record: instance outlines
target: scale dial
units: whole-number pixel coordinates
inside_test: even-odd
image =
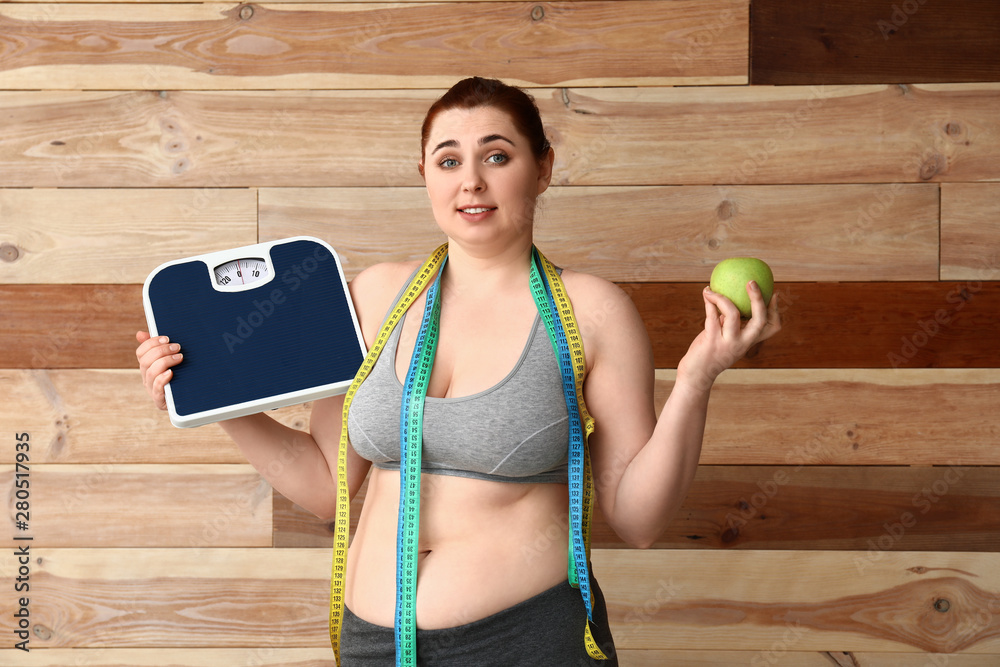
[[[265,282],[270,278],[268,264],[263,258],[242,258],[231,260],[214,268],[215,283],[219,286],[225,288],[236,288],[261,282]]]

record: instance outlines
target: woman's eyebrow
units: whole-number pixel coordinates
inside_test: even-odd
[[[480,138],[478,144],[483,145],[489,143],[493,141],[500,140],[504,141],[514,146],[515,146],[514,142],[506,137],[502,135],[498,134],[492,134]]]
[[[517,146],[513,141],[501,134],[491,134],[483,137],[478,140],[478,145],[484,145],[494,141],[500,140],[508,143],[512,146]],[[437,144],[431,152],[433,154],[446,147],[457,148],[461,146],[458,141],[454,139],[450,139]]]
[[[455,139],[450,139],[440,143],[432,150],[432,154],[433,154],[446,147],[451,147],[455,148],[459,147],[459,143]]]

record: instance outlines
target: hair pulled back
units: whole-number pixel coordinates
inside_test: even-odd
[[[425,151],[430,131],[434,121],[439,113],[453,109],[473,109],[483,107],[493,108],[506,112],[517,130],[529,140],[531,150],[536,159],[540,161],[548,154],[550,143],[546,137],[539,111],[532,97],[519,88],[504,83],[498,80],[479,77],[470,77],[457,82],[444,95],[431,105],[425,117],[421,132],[421,156]]]

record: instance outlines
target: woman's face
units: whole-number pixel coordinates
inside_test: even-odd
[[[451,109],[438,114],[430,130],[421,166],[436,222],[450,239],[473,245],[495,244],[531,238],[531,229],[537,198],[547,187],[551,178],[552,152],[539,164],[532,152],[527,138],[519,133],[506,112],[490,107],[480,107],[473,109]]]

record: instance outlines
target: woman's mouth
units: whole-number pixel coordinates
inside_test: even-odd
[[[460,208],[459,211],[467,214],[474,215],[484,213],[495,210],[495,207],[470,207],[466,208]]]

